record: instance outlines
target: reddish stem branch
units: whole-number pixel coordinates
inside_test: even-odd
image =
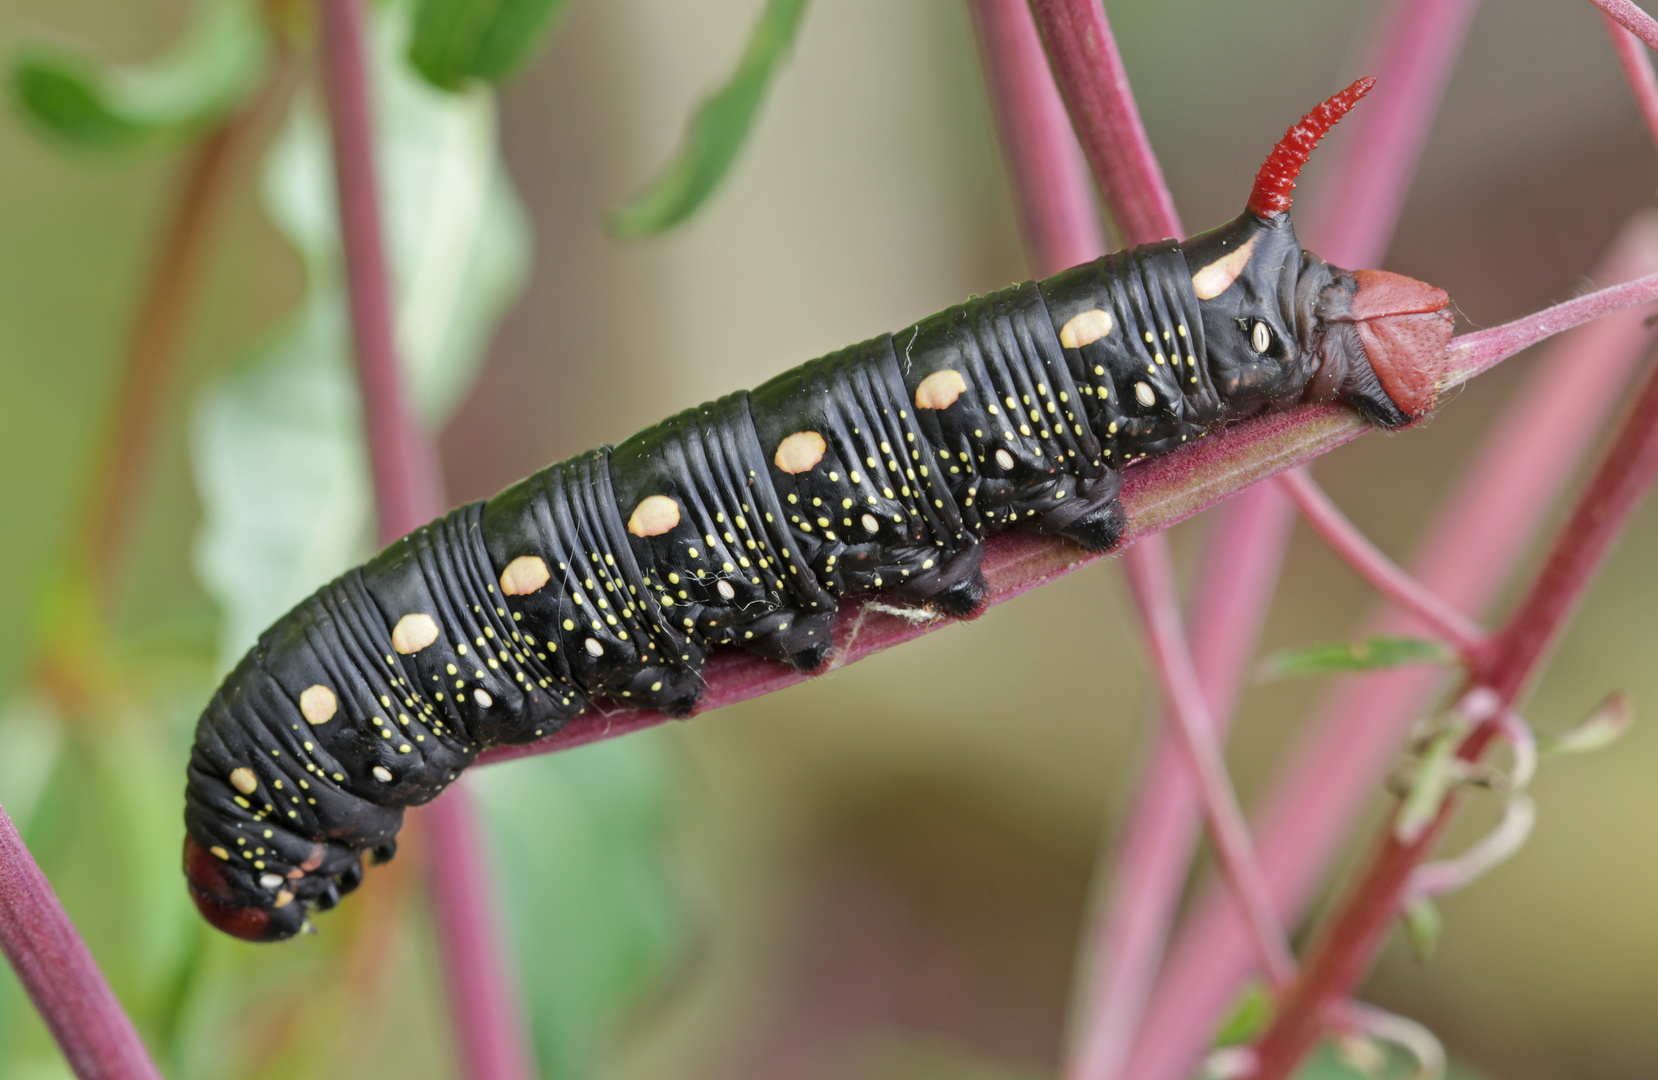
[[[1652,48],[1658,48],[1658,21],[1629,0],[1590,0],[1607,16],[1628,30]]]
[[[0,946],[77,1076],[85,1080],[160,1080],[160,1075],[138,1035],[50,885],[4,810],[0,807]]]
[[[1653,140],[1658,144],[1658,80],[1646,44],[1603,11],[1602,16],[1626,79]]]
[[[1230,783],[1213,722],[1183,635],[1167,547],[1161,537],[1136,547],[1137,558],[1125,561],[1127,575],[1139,607],[1155,669],[1179,732],[1191,777],[1196,779],[1208,826],[1223,871],[1247,921],[1261,968],[1275,987],[1286,987],[1295,974],[1295,963],[1256,858],[1248,828]]]
[[[1481,612],[1494,602],[1586,451],[1604,429],[1604,417],[1622,397],[1629,372],[1653,339],[1642,310],[1634,309],[1587,326],[1551,346],[1429,533],[1411,573],[1417,580],[1461,612]],[[1258,850],[1285,920],[1297,918],[1313,897],[1357,815],[1397,752],[1399,742],[1443,679],[1438,671],[1401,669],[1340,682],[1269,790],[1256,833]],[[1125,1073],[1139,1080],[1187,1080],[1206,1053],[1212,1033],[1250,974],[1252,954],[1246,932],[1224,892],[1211,888],[1182,929],[1155,991]],[[1643,215],[1627,226],[1595,277],[1618,282],[1658,268],[1658,216]],[[1484,332],[1514,348],[1527,342],[1532,318]],[[1406,625],[1396,616],[1373,620],[1366,633],[1401,632]]]
[[[375,163],[375,137],[369,91],[361,0],[322,0],[324,73],[331,124],[340,227],[347,275],[351,320],[382,542],[389,543],[437,516],[444,506],[434,446],[407,409],[396,345]],[[517,987],[501,941],[485,855],[473,819],[467,789],[458,785],[421,813],[427,827],[435,919],[445,961],[451,1009],[464,1073],[475,1080],[527,1080],[534,1075]]]
[[[1462,655],[1471,656],[1486,643],[1486,635],[1480,627],[1423,586],[1380,551],[1339,511],[1303,468],[1281,473],[1276,482],[1291,498],[1306,521],[1347,564],[1399,610],[1411,616],[1456,647]]]
[[[1577,504],[1527,595],[1486,655],[1477,662],[1471,684],[1496,691],[1498,715],[1514,707],[1576,610],[1594,577],[1658,473],[1658,366],[1652,366],[1634,405],[1581,500]],[[1371,963],[1396,915],[1410,877],[1439,837],[1457,802],[1453,794],[1442,801],[1434,824],[1411,843],[1399,839],[1390,821],[1379,850],[1314,949],[1304,973],[1257,1048],[1258,1064],[1252,1080],[1283,1080],[1292,1073],[1323,1031],[1332,1007],[1350,995]],[[1480,725],[1459,747],[1458,757],[1476,762],[1500,731],[1493,719]]]
[[[1124,243],[1131,246],[1183,235],[1174,203],[1147,137],[1101,0],[1031,0],[1031,7],[1058,86],[1066,104],[1079,139]]]

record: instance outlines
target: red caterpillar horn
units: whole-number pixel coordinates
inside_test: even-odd
[[[1362,78],[1317,106],[1287,131],[1258,172],[1247,206],[1249,210],[1264,219],[1289,210],[1296,178],[1320,140],[1376,83],[1373,77]]]

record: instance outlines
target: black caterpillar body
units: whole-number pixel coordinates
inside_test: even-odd
[[[758,388],[687,411],[616,446],[576,456],[413,533],[320,590],[271,628],[228,677],[203,714],[188,772],[186,869],[198,907],[220,929],[254,941],[286,938],[360,881],[364,853],[390,858],[405,807],[430,801],[487,747],[547,737],[601,696],[684,715],[696,707],[708,650],[734,646],[811,671],[828,659],[837,601],[851,593],[878,590],[964,616],[980,606],[982,538],[1009,527],[1061,534],[1092,550],[1114,547],[1125,528],[1118,496],[1124,466],[1198,438],[1231,420],[1308,401],[1346,400],[1384,427],[1414,420],[1433,393],[1401,363],[1400,328],[1443,340],[1445,294],[1413,282],[1416,300],[1400,305],[1396,276],[1339,271],[1299,247],[1289,217],[1259,202],[1229,225],[1190,240],[1147,245],[979,298],[788,372]]]

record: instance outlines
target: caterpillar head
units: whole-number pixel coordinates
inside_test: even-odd
[[[1182,244],[1202,311],[1213,380],[1235,417],[1279,403],[1343,400],[1382,427],[1401,427],[1426,415],[1437,397],[1452,326],[1447,293],[1435,287],[1385,270],[1340,270],[1301,248],[1289,216],[1294,181],[1316,143],[1375,83],[1363,78],[1317,107],[1286,133],[1259,172],[1245,212],[1228,224]]]

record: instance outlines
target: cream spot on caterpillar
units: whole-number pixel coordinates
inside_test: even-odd
[[[437,640],[439,633],[436,622],[430,615],[423,613],[412,613],[401,617],[392,630],[392,641],[394,648],[399,654],[406,655],[416,653],[430,645]]]
[[[641,538],[662,535],[670,531],[680,523],[681,515],[678,503],[671,497],[658,494],[645,497],[635,508],[627,525],[629,532]]]
[[[774,456],[774,463],[780,471],[793,475],[805,472],[813,468],[822,460],[827,448],[826,442],[822,435],[814,431],[800,431],[787,436],[780,442]]]
[[[1225,291],[1240,275],[1250,259],[1257,236],[1253,236],[1240,247],[1199,270],[1192,278],[1193,291],[1199,300],[1213,299]]]
[[[317,725],[327,722],[334,716],[337,710],[338,702],[335,693],[328,687],[318,684],[309,687],[301,693],[299,701],[301,713],[308,724]]]
[[[1114,327],[1114,320],[1111,314],[1101,309],[1094,309],[1078,314],[1066,322],[1060,332],[1060,343],[1067,348],[1078,348],[1092,343],[1108,335]]]
[[[950,407],[967,389],[966,379],[959,371],[946,369],[934,372],[923,379],[915,390],[915,404],[920,409],[942,410]]]
[[[526,595],[536,592],[550,580],[550,571],[545,561],[538,556],[526,555],[512,559],[501,573],[499,581],[504,595]]]

